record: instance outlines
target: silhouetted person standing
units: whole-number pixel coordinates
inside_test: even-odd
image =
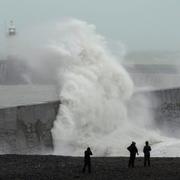
[[[134,168],[134,162],[136,157],[136,153],[138,156],[138,148],[137,150],[136,143],[135,142],[131,142],[133,143],[127,148],[130,153],[129,164],[128,162],[128,167],[130,167]]]
[[[148,141],[146,141],[145,144],[143,151],[144,153],[144,168],[146,165],[147,162],[149,167],[150,165],[150,155],[151,147],[149,145]]]
[[[84,161],[83,174],[85,171],[87,166],[88,166],[88,170],[90,174],[91,172],[91,157],[89,156],[93,155],[89,146],[86,151],[84,153]]]

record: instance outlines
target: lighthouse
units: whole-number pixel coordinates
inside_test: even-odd
[[[16,34],[16,28],[13,21],[11,19],[8,30],[8,35],[11,36],[15,36]]]
[[[15,38],[17,34],[15,25],[13,21],[14,20],[9,21],[7,28],[5,25],[6,32],[5,30],[5,32],[4,47],[4,58],[3,56],[0,60],[0,85],[8,84],[11,80],[13,84],[13,81],[10,79],[13,79],[15,76],[14,70],[16,68],[14,67],[17,62],[16,57],[15,49],[16,45],[16,38]]]

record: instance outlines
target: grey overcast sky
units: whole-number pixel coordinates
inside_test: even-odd
[[[98,32],[104,35],[109,39],[120,41],[124,43],[128,48],[130,50],[180,50],[180,0],[0,0],[0,29],[3,29],[4,24],[11,19],[14,19],[19,31],[28,26],[44,23],[47,21],[53,21],[65,17],[72,17],[84,20],[88,22],[96,25]]]

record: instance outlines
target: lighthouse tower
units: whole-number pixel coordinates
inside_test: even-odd
[[[11,36],[15,36],[16,34],[16,28],[13,21],[11,19],[8,30],[8,35]]]
[[[4,44],[4,48],[5,56],[0,59],[0,85],[2,85],[7,84],[12,81],[12,77],[14,77],[14,73],[13,75],[14,69],[14,65],[16,58],[15,48],[16,46],[16,38],[15,38],[17,34],[16,29],[16,28],[13,21],[11,20],[8,25],[6,29],[6,34]]]

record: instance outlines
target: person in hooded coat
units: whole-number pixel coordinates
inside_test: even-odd
[[[128,147],[127,146],[127,150],[130,152],[130,156],[128,165],[129,169],[130,167],[134,168],[134,164],[136,156],[136,154],[139,155],[138,152],[138,148],[137,150],[136,143],[135,142],[131,142],[133,143]]]

